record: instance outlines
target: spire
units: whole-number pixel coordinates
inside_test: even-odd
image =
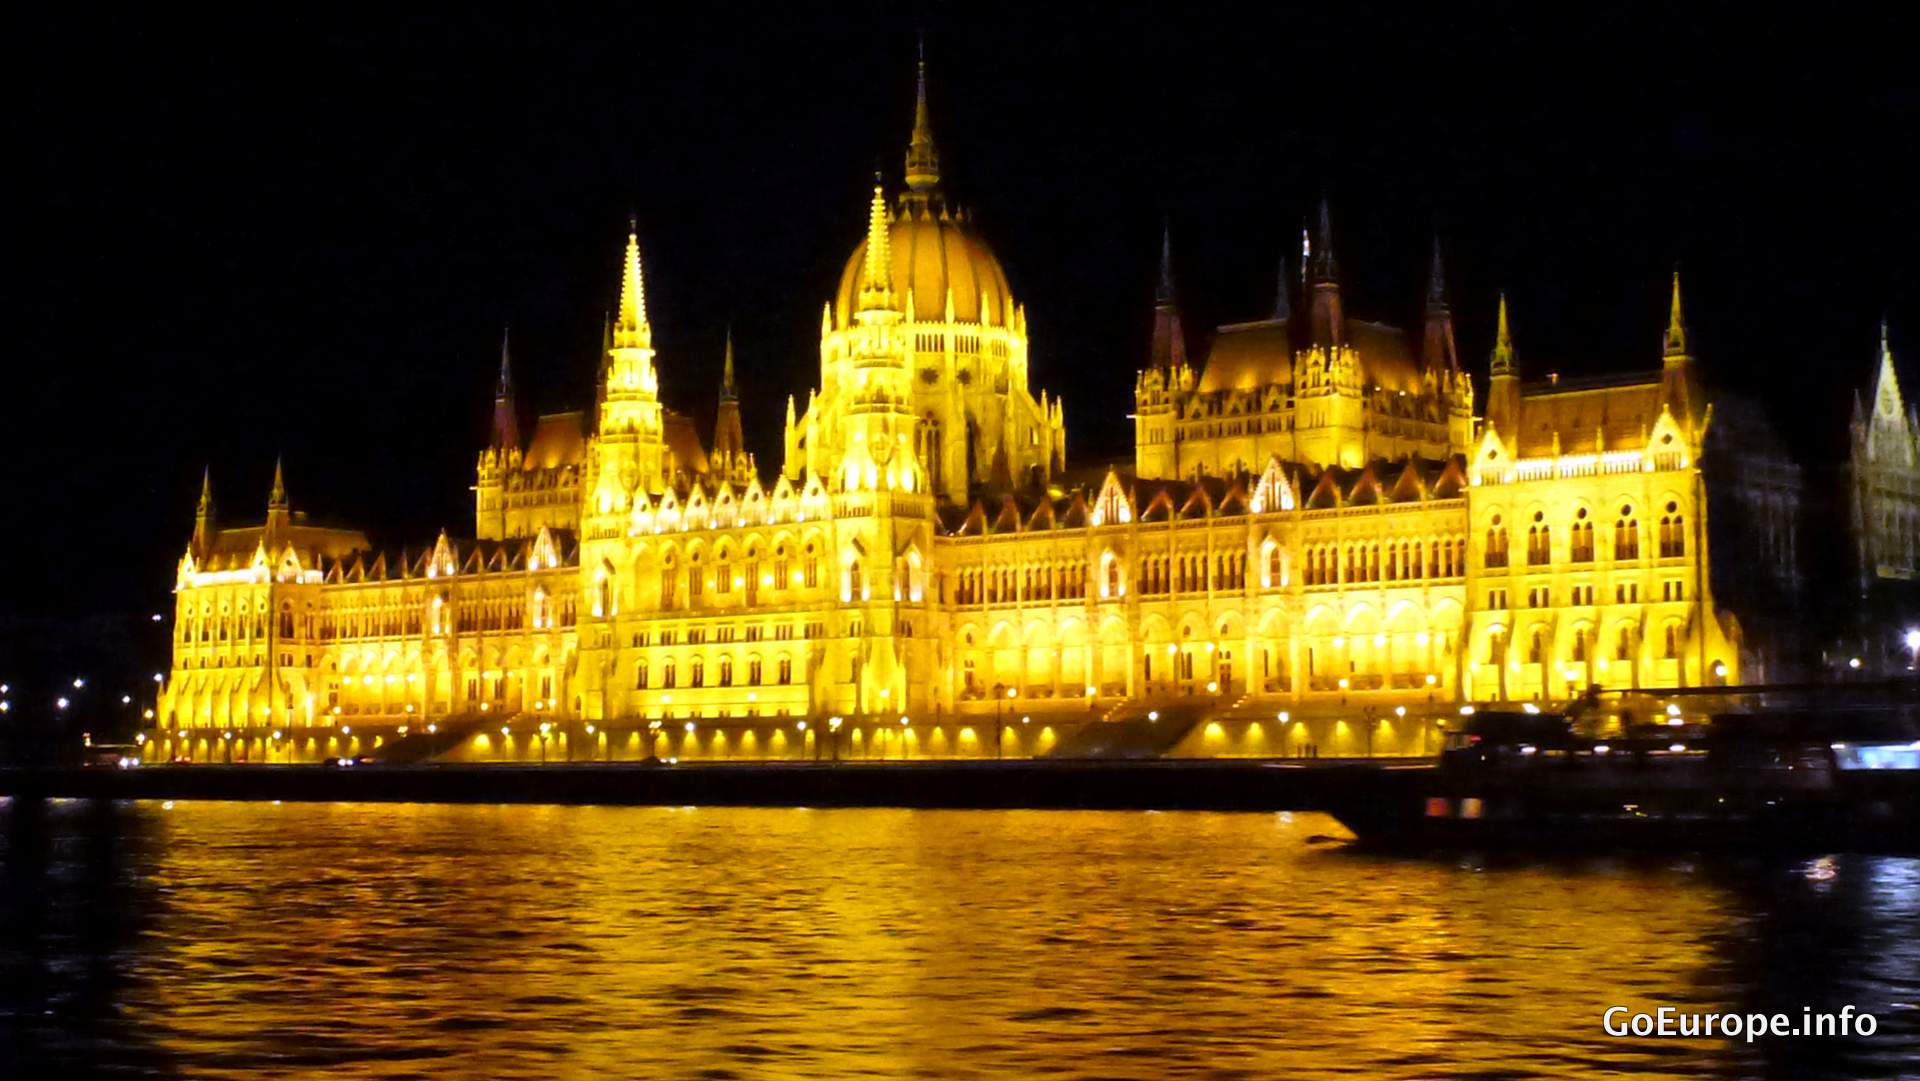
[[[888,307],[891,302],[892,287],[889,220],[880,178],[876,173],[869,209],[868,233],[864,253],[863,275],[861,301],[862,311]]]
[[[1338,269],[1333,250],[1330,205],[1324,193],[1318,209],[1318,227],[1316,240],[1319,250],[1313,257],[1312,277],[1315,283],[1331,283],[1337,280]]]
[[[509,330],[503,327],[500,363],[492,424],[492,446],[496,448],[519,448],[519,441],[515,397],[510,365]]]
[[[937,188],[940,178],[938,152],[931,133],[927,95],[926,65],[924,51],[924,33],[919,40],[918,54],[915,119],[906,158],[905,178],[910,192],[921,197]]]
[[[284,508],[288,505],[284,482],[282,457],[276,456],[275,472],[269,497],[269,508]]]
[[[1333,254],[1330,206],[1324,195],[1320,203],[1318,228],[1311,257],[1312,270],[1311,315],[1310,326],[1312,344],[1331,352],[1346,344],[1344,321],[1338,281],[1338,268]]]
[[[630,215],[617,318],[613,328],[614,347],[631,347],[650,348],[651,330],[647,315],[641,256],[637,236],[637,218]]]
[[[724,476],[734,475],[735,467],[743,463],[745,455],[743,428],[735,386],[733,345],[730,326],[727,332],[723,364],[723,372],[714,431],[713,453],[709,456],[712,466]]]
[[[1452,372],[1460,370],[1450,313],[1445,294],[1444,272],[1439,241],[1436,235],[1434,243],[1430,272],[1422,350],[1423,365],[1430,372]]]
[[[214,509],[210,477],[210,466],[203,469],[203,483],[196,510],[194,528],[191,540],[191,550],[198,556],[204,556],[209,549],[213,529]]]
[[[1670,359],[1688,356],[1687,332],[1682,310],[1681,286],[1679,273],[1676,268],[1672,278],[1672,285],[1669,323],[1665,334],[1663,356]]]
[[[1170,305],[1174,304],[1174,289],[1170,247],[1170,223],[1163,217],[1163,233],[1159,267],[1159,276],[1156,297],[1156,305]]]
[[[1175,298],[1170,251],[1170,229],[1163,220],[1163,233],[1158,284],[1156,290],[1155,311],[1150,363],[1153,368],[1169,372],[1185,367],[1187,363],[1184,334]]]
[[[1290,288],[1285,257],[1280,258],[1275,302],[1272,317],[1273,322],[1287,322],[1290,318]]]
[[[1496,343],[1491,356],[1490,367],[1492,376],[1518,377],[1518,368],[1511,337],[1506,296],[1503,291],[1500,295],[1497,322]]]

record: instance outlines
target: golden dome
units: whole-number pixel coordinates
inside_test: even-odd
[[[911,292],[914,310],[906,313],[911,322],[944,323],[947,291],[952,289],[955,321],[965,323],[982,322],[1004,326],[1012,294],[1000,264],[965,216],[939,211],[910,197],[891,219],[888,230],[893,290],[903,308]],[[858,308],[866,245],[864,238],[847,259],[834,301],[834,326],[848,326]],[[988,309],[983,319],[981,309],[983,293]]]

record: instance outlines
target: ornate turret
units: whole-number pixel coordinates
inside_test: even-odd
[[[892,282],[892,259],[890,247],[890,222],[880,178],[876,175],[869,207],[867,241],[865,245],[857,319],[870,313],[895,309]]]
[[[597,478],[595,501],[605,513],[623,512],[635,491],[659,492],[666,485],[666,456],[663,413],[659,397],[651,328],[646,307],[643,267],[637,236],[637,222],[631,218],[622,267],[619,302],[611,329],[611,345],[606,354],[596,429],[595,474]]]
[[[492,424],[492,446],[496,448],[518,448],[520,444],[514,388],[510,367],[509,330],[503,328],[500,362]]]
[[[1422,351],[1423,365],[1428,372],[1447,373],[1460,371],[1450,311],[1446,298],[1443,263],[1439,241],[1436,235],[1434,242],[1426,304]]]
[[[1329,350],[1346,344],[1346,333],[1338,280],[1338,268],[1332,243],[1330,206],[1324,196],[1319,207],[1317,250],[1311,253],[1311,341],[1313,345]]]

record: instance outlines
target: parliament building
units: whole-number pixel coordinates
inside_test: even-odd
[[[171,668],[144,743],[150,759],[232,762],[309,761],[336,755],[463,760],[848,759],[1043,755],[1095,743],[1103,725],[1164,725],[1166,754],[1289,755],[1430,754],[1464,707],[1738,682],[1743,658],[1739,621],[1714,605],[1701,454],[1714,413],[1697,377],[1676,275],[1663,335],[1650,310],[1646,370],[1593,381],[1543,378],[1515,347],[1504,298],[1484,385],[1460,360],[1437,245],[1424,309],[1409,327],[1360,320],[1347,312],[1327,205],[1268,318],[1219,328],[1202,358],[1190,357],[1164,249],[1152,340],[1136,378],[1132,468],[1078,469],[1068,454],[1065,402],[1031,384],[1027,314],[973,218],[944,197],[922,70],[902,189],[892,197],[878,184],[838,282],[797,283],[823,292],[818,386],[786,406],[782,462],[767,469],[745,450],[730,344],[710,447],[659,395],[659,370],[677,359],[655,351],[637,227],[627,234],[592,410],[543,416],[523,432],[504,348],[490,444],[477,454],[473,523],[401,552],[377,550],[359,530],[318,525],[294,509],[278,469],[263,519],[229,523],[205,485],[175,583]],[[1912,565],[1912,546],[1876,540],[1874,563]]]

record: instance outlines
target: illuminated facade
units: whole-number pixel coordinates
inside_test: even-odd
[[[743,447],[730,343],[711,449],[662,400],[637,229],[629,229],[593,412],[544,416],[523,440],[504,346],[491,444],[476,463],[474,538],[381,555],[357,531],[316,527],[291,510],[277,475],[264,525],[222,529],[207,489],[177,577],[173,665],[148,744],[151,756],[278,762],[341,754],[469,758],[847,758],[1036,754],[1087,736],[1099,721],[1159,719],[1186,726],[1175,753],[1421,753],[1437,747],[1435,722],[1462,703],[1565,698],[1591,688],[1713,684],[1735,678],[1739,634],[1709,596],[1699,453],[1712,415],[1696,382],[1676,279],[1660,371],[1601,383],[1523,382],[1503,299],[1484,421],[1456,352],[1438,251],[1418,345],[1394,328],[1347,318],[1324,204],[1294,320],[1288,280],[1270,319],[1222,328],[1198,370],[1189,363],[1165,258],[1151,359],[1136,381],[1136,467],[1083,476],[1067,470],[1063,404],[1030,390],[1025,312],[970,217],[944,199],[922,75],[902,194],[891,205],[876,182],[865,229],[822,316],[820,386],[786,412],[782,468],[766,479]]]

